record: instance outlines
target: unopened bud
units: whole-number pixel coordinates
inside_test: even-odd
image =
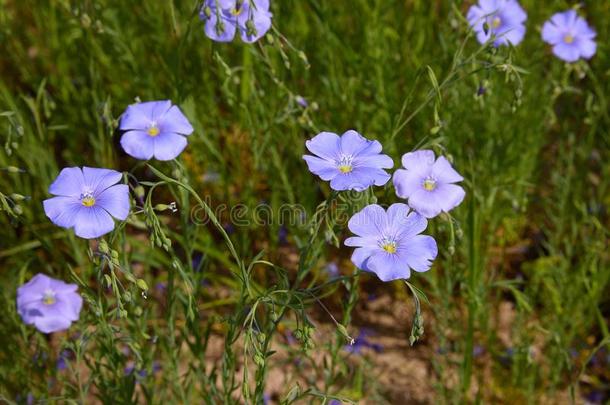
[[[20,194],[14,193],[10,195],[10,197],[11,199],[16,202],[25,200],[29,198],[29,197],[24,196]]]
[[[139,185],[135,187],[134,192],[136,196],[140,199],[142,199],[145,195],[145,190],[143,186]]]
[[[248,20],[246,23],[246,32],[248,36],[255,36],[257,35],[257,31],[254,23],[252,20]]]
[[[26,171],[22,169],[17,167],[11,166],[9,166],[5,169],[10,173],[23,173]]]
[[[106,241],[102,239],[99,243],[98,248],[99,252],[107,254],[109,252],[109,248],[107,243]]]

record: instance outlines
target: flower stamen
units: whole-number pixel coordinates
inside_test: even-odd
[[[436,186],[436,180],[435,180],[431,178],[426,178],[423,183],[423,188],[427,191],[431,191],[435,190]]]
[[[502,23],[502,21],[500,17],[497,16],[492,19],[491,27],[495,29],[499,28]]]
[[[380,242],[380,247],[385,251],[391,254],[395,254],[397,250],[397,245],[395,241],[391,239],[388,238],[384,239]]]
[[[574,41],[574,36],[570,34],[566,34],[564,37],[564,42],[567,44],[572,44]]]
[[[156,137],[160,132],[159,128],[154,123],[148,128],[147,133],[148,135],[152,137]]]
[[[86,207],[90,207],[94,205],[96,201],[92,193],[91,192],[87,192],[80,195],[82,196],[80,197],[82,205]]]
[[[42,301],[44,305],[52,305],[56,302],[55,293],[51,290],[46,290],[43,296],[43,297]]]
[[[342,174],[347,174],[353,171],[353,167],[352,162],[353,159],[352,156],[342,156],[337,165],[337,167]]]

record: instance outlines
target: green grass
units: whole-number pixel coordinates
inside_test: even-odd
[[[430,303],[422,301],[427,337],[423,343],[436,352],[427,359],[439,403],[532,403],[578,399],[596,389],[609,397],[609,376],[586,362],[608,341],[610,262],[608,239],[610,108],[609,2],[587,0],[581,12],[598,32],[598,53],[590,62],[567,65],[556,59],[540,38],[540,26],[550,16],[573,5],[566,1],[521,1],[529,16],[526,40],[515,49],[482,47],[470,36],[463,16],[471,2],[414,0],[274,0],[274,32],[254,45],[214,43],[204,36],[196,1],[20,1],[0,0],[0,171],[0,303],[5,310],[0,329],[0,398],[23,404],[28,393],[48,402],[81,401],[94,397],[105,403],[186,403],[261,402],[270,369],[284,366],[269,353],[279,347],[275,336],[287,329],[299,331],[300,345],[285,350],[309,364],[307,386],[286,385],[279,398],[323,403],[325,396],[391,402],[390,395],[367,374],[367,366],[344,361],[345,334],[356,335],[350,319],[358,314],[363,286],[413,305],[404,284],[383,284],[366,273],[355,277],[349,248],[332,246],[348,234],[345,224],[324,217],[337,198],[347,202],[341,208],[347,216],[374,199],[386,204],[397,201],[391,185],[360,195],[337,195],[308,171],[302,157],[305,141],[323,129],[339,133],[352,128],[382,143],[397,165],[402,154],[424,146],[449,155],[466,180],[467,199],[450,217],[434,219],[428,230],[439,242],[439,256],[431,272],[416,275],[409,281],[427,294]],[[121,169],[144,183],[150,201],[106,240],[108,252],[50,223],[40,204],[61,167],[83,165]],[[122,153],[116,126],[119,115],[135,100],[170,99],[180,106],[196,129],[185,152],[175,162],[142,164]],[[78,323],[66,334],[43,335],[22,324],[15,307],[15,289],[38,271],[79,284],[86,302]],[[190,220],[199,197],[211,206],[266,203],[277,213],[283,204],[301,204],[307,211],[308,224],[288,226],[288,243],[281,242],[279,224],[239,226],[225,233],[229,212],[219,214],[218,223],[199,226]],[[511,348],[498,333],[499,307],[514,303],[514,319],[510,325]],[[123,372],[129,361],[150,374],[156,360],[162,371],[137,383]],[[328,284],[323,268],[330,260],[339,262],[344,279]],[[73,350],[69,371],[56,371],[55,360],[63,347]],[[213,336],[221,337],[224,346],[216,362],[205,361]],[[322,321],[338,329],[337,336],[308,335]],[[178,213],[152,211],[155,204],[178,202]],[[336,327],[316,297],[321,299],[347,331]],[[307,110],[296,105],[297,94],[310,101]],[[152,288],[160,281],[168,284],[164,294]],[[484,359],[472,354],[476,347],[485,347]],[[166,248],[150,242],[169,240]],[[405,340],[412,325],[404,324]]]

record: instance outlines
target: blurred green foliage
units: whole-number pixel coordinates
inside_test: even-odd
[[[398,166],[402,153],[428,146],[448,155],[466,179],[467,199],[449,218],[435,220],[430,230],[442,247],[434,269],[410,280],[426,293],[426,342],[435,353],[428,358],[438,402],[534,403],[583,396],[593,390],[608,391],[608,376],[590,369],[586,360],[608,340],[610,258],[608,252],[610,77],[609,32],[610,2],[585,1],[580,12],[598,31],[598,53],[590,62],[567,65],[555,59],[538,34],[544,20],[573,4],[562,0],[521,2],[528,13],[526,40],[515,49],[481,46],[470,36],[463,16],[471,2],[414,0],[272,0],[274,31],[255,45],[214,43],[204,36],[196,1],[0,1],[0,223],[0,302],[5,309],[0,331],[0,395],[7,401],[26,402],[28,393],[51,402],[66,399],[83,403],[94,396],[104,403],[150,402],[217,403],[235,401],[262,402],[268,369],[283,366],[273,361],[274,335],[285,329],[298,331],[299,348],[287,348],[293,357],[310,361],[313,369],[302,370],[310,387],[285,386],[280,399],[324,402],[326,394],[354,400],[393,401],[366,371],[368,366],[344,362],[340,349],[354,329],[349,325],[362,284],[410,304],[403,287],[394,289],[366,274],[354,276],[348,249],[334,247],[348,232],[323,217],[337,198],[347,200],[348,214],[375,198],[386,204],[397,200],[390,184],[358,199],[338,197],[308,171],[302,159],[305,141],[323,129],[339,133],[352,128],[382,143]],[[160,182],[147,204],[108,240],[107,253],[48,222],[41,207],[49,185],[62,167],[84,165],[124,170],[147,187]],[[178,163],[152,163],[167,179],[121,152],[116,125],[122,110],[136,100],[170,99],[181,107],[196,129]],[[79,284],[87,301],[79,322],[66,334],[48,338],[21,324],[14,305],[16,288],[38,271]],[[196,225],[190,212],[198,203],[195,192],[212,206],[267,203],[276,212],[284,204],[302,204],[310,222],[282,229],[278,224],[231,227],[227,211],[219,216],[218,227]],[[313,341],[311,317],[331,322],[319,298],[332,307],[340,325],[335,342]],[[498,331],[499,312],[505,302],[514,304],[510,348]],[[343,278],[328,284],[322,268],[331,261],[339,262]],[[224,346],[215,362],[206,358],[212,335],[221,336]],[[68,374],[54,367],[60,352],[68,347],[72,352]],[[178,201],[178,213],[154,211],[153,206]],[[244,362],[256,365],[253,375],[245,375]],[[308,355],[314,343],[324,360]],[[149,376],[123,371],[131,365]],[[297,104],[297,95],[309,101],[306,109]],[[149,234],[172,245],[151,243]],[[485,347],[484,359],[476,357],[477,347]],[[231,255],[225,235],[236,245]]]

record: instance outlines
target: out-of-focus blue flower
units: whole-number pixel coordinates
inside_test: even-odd
[[[383,281],[389,281],[399,279],[408,279],[410,275],[410,269],[420,272],[428,271],[437,254],[437,244],[431,236],[419,235],[427,228],[427,219],[415,212],[411,212],[406,204],[398,203],[390,206],[386,212],[381,206],[375,204],[369,205],[353,216],[348,223],[349,230],[358,236],[348,238],[345,242],[346,246],[356,247],[351,258],[352,262],[360,269],[374,273]]]
[[[598,404],[602,404],[606,400],[606,396],[604,392],[602,391],[597,390],[593,390],[586,395],[586,398],[589,403]]]
[[[328,275],[330,279],[334,279],[340,276],[340,273],[339,268],[336,262],[330,262],[325,266],[325,270]]]
[[[137,103],[129,106],[121,117],[119,129],[126,132],[122,135],[120,143],[126,153],[137,159],[146,160],[153,158],[163,161],[175,159],[187,146],[187,136],[193,132],[193,127],[178,107],[172,104],[170,100]]]
[[[135,368],[135,363],[133,362],[128,362],[127,366],[124,368],[124,372],[125,376],[129,376],[130,375],[134,372]]]
[[[408,204],[416,211],[427,218],[432,218],[443,212],[447,212],[459,205],[465,197],[465,189],[453,183],[461,182],[464,178],[456,172],[446,158],[442,156],[435,160],[435,156],[433,150],[422,150],[404,154],[401,161],[405,169],[400,169],[395,172],[393,180],[397,196],[408,200]]]
[[[299,95],[300,96],[296,96],[296,100],[297,104],[303,108],[307,108],[309,105],[308,101],[303,97]]]
[[[81,296],[77,292],[77,284],[68,284],[39,273],[27,283],[17,289],[17,310],[25,324],[34,326],[43,333],[50,333],[68,329],[73,322],[78,320],[83,301]]]
[[[344,346],[344,350],[350,353],[355,354],[362,354],[362,348],[369,348],[377,352],[383,351],[383,347],[379,344],[374,343],[370,342],[368,338],[374,334],[368,329],[362,329],[359,334],[354,340],[354,344],[349,344]]]
[[[298,343],[298,341],[294,336],[292,332],[293,331],[287,330],[284,336],[285,336],[287,343],[287,344],[292,345]]]
[[[288,240],[287,238],[289,233],[287,228],[283,225],[281,225],[278,230],[278,235],[279,243],[282,244],[287,244]]]
[[[478,357],[482,356],[485,352],[485,348],[483,346],[479,345],[475,345],[473,348],[473,357]]]
[[[557,13],[550,18],[543,26],[542,31],[542,39],[549,44],[553,46],[553,53],[562,60],[568,62],[575,62],[581,58],[590,59],[596,52],[597,45],[594,39],[597,34],[588,24],[585,19],[579,16],[575,10],[569,10],[569,11]]]
[[[222,42],[228,42],[232,41],[237,30],[245,43],[253,43],[260,39],[271,27],[271,22],[272,14],[269,10],[269,0],[206,0],[203,5],[199,14],[200,18],[205,24],[204,28],[206,36],[215,41]]]
[[[510,43],[513,45],[519,44],[525,36],[526,28],[524,24],[527,19],[527,14],[516,0],[479,0],[478,4],[472,6],[469,10],[467,16],[468,22],[475,32],[478,40],[482,45],[494,36],[494,46],[507,45]]]
[[[84,167],[72,167],[63,169],[49,188],[49,193],[56,196],[43,201],[44,210],[48,218],[56,225],[66,228],[73,228],[77,236],[88,239],[97,238],[113,230],[115,225],[112,217],[121,220],[125,220],[129,213],[130,207],[128,186],[124,184],[116,184],[122,179],[122,174],[116,171],[107,169]]]
[[[304,159],[307,163],[310,171],[325,181],[330,181],[330,187],[335,191],[349,190],[362,191],[373,185],[383,186],[391,177],[384,169],[393,168],[393,161],[389,156],[381,154],[382,146],[378,141],[372,141],[368,140],[354,130],[349,130],[340,137],[336,133],[323,132],[306,142],[307,149],[316,156],[304,155]]]
[[[69,350],[62,350],[59,355],[57,361],[56,366],[58,370],[65,370],[68,366],[68,364],[67,364],[70,359],[71,355],[71,351]]]

